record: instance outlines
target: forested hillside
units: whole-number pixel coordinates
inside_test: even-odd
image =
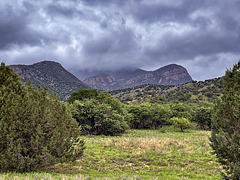
[[[215,102],[216,98],[221,95],[223,88],[223,82],[222,78],[217,78],[204,81],[194,81],[181,85],[173,86],[153,85],[151,84],[139,86],[133,88],[129,88],[120,90],[111,91],[110,93],[116,98],[117,98],[123,102],[136,103],[140,103],[145,101],[157,103],[178,102],[193,103],[197,103],[205,101]]]

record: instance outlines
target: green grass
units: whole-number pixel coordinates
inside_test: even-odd
[[[15,173],[0,174],[0,179],[84,179],[164,179],[177,180],[200,179],[221,179],[220,176],[221,166],[216,162],[216,158],[211,153],[211,148],[209,145],[209,131],[193,130],[186,130],[185,132],[181,132],[177,129],[173,129],[172,127],[166,127],[159,130],[130,130],[122,136],[115,137],[103,136],[87,136],[83,137],[86,142],[86,148],[83,157],[75,163],[67,164],[59,164],[34,173],[24,174],[13,174]]]

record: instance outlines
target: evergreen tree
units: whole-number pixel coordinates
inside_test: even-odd
[[[227,70],[224,79],[224,90],[223,95],[217,103],[215,107],[215,114],[212,123],[212,131],[210,141],[211,139],[211,145],[219,161],[222,165],[224,169],[223,176],[226,179],[240,179],[240,150],[239,152],[240,146],[240,61],[235,65],[234,65],[233,69]]]
[[[73,161],[82,155],[83,149],[83,142],[78,138],[80,132],[76,121],[71,117],[70,113],[65,104],[59,101],[58,100],[55,94],[48,96],[48,90],[41,91],[41,87],[35,90],[30,81],[25,89],[19,78],[10,67],[6,67],[2,62],[0,69],[0,118],[0,171],[28,171],[61,162]]]
[[[0,166],[0,170],[4,169],[9,170],[19,165],[21,166],[21,161],[22,157],[19,153],[21,150],[21,144],[23,143],[24,139],[19,136],[16,132],[22,129],[21,122],[23,120],[22,117],[24,113],[21,109],[24,106],[23,99],[26,95],[23,84],[21,82],[19,77],[14,73],[12,69],[8,67],[3,63],[1,63],[0,72],[0,162],[1,160]]]

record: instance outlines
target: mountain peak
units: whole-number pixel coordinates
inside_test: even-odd
[[[30,80],[35,87],[37,87],[40,85],[43,89],[46,85],[51,90],[55,91],[59,96],[61,100],[66,100],[68,95],[72,92],[76,91],[81,88],[89,88],[89,87],[64,68],[61,64],[54,61],[40,61],[42,62],[35,63],[31,65],[14,65],[10,66],[20,77],[24,84],[25,84]]]
[[[154,70],[157,71],[162,69],[169,70],[176,68],[183,68],[183,66],[176,64],[168,64],[170,65],[165,65],[165,66],[158,68],[160,69]]]
[[[175,64],[172,64],[165,66],[158,69],[154,71],[154,73],[156,77],[160,77],[157,84],[166,85],[180,85],[188,82],[193,81],[191,77],[187,71],[183,66]]]
[[[42,61],[32,64],[34,65],[31,66],[46,66],[59,67],[63,68],[61,64],[57,62],[53,61],[46,60]]]

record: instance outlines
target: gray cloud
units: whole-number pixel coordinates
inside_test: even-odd
[[[83,50],[85,54],[90,55],[88,54],[95,55],[101,55],[106,54],[106,55],[115,53],[119,54],[128,52],[136,49],[138,45],[137,42],[137,38],[134,34],[130,29],[124,29],[124,28],[119,31],[112,32],[110,35],[102,37],[102,38],[91,41],[87,41],[85,45],[84,43],[84,48]]]
[[[7,64],[22,63],[32,63],[46,59],[58,61],[70,70],[83,69],[114,69],[126,66],[135,66],[149,70],[157,69],[161,66],[171,63],[176,63],[185,66],[190,72],[194,79],[201,80],[216,77],[224,74],[225,68],[229,68],[240,59],[240,4],[238,0],[204,1],[180,0],[163,0],[159,1],[155,0],[83,0],[79,1],[75,0],[66,1],[60,0],[55,1],[51,0],[47,0],[30,2],[26,0],[16,2],[13,0],[1,0],[0,5],[1,16],[0,19],[0,50],[1,57]]]
[[[34,46],[36,45],[40,45],[42,36],[37,33],[32,31],[28,26],[28,21],[23,17],[27,14],[25,12],[17,13],[15,13],[11,6],[5,6],[1,8],[0,25],[0,49],[6,49],[11,48],[12,45],[17,44],[19,45],[30,44]]]

